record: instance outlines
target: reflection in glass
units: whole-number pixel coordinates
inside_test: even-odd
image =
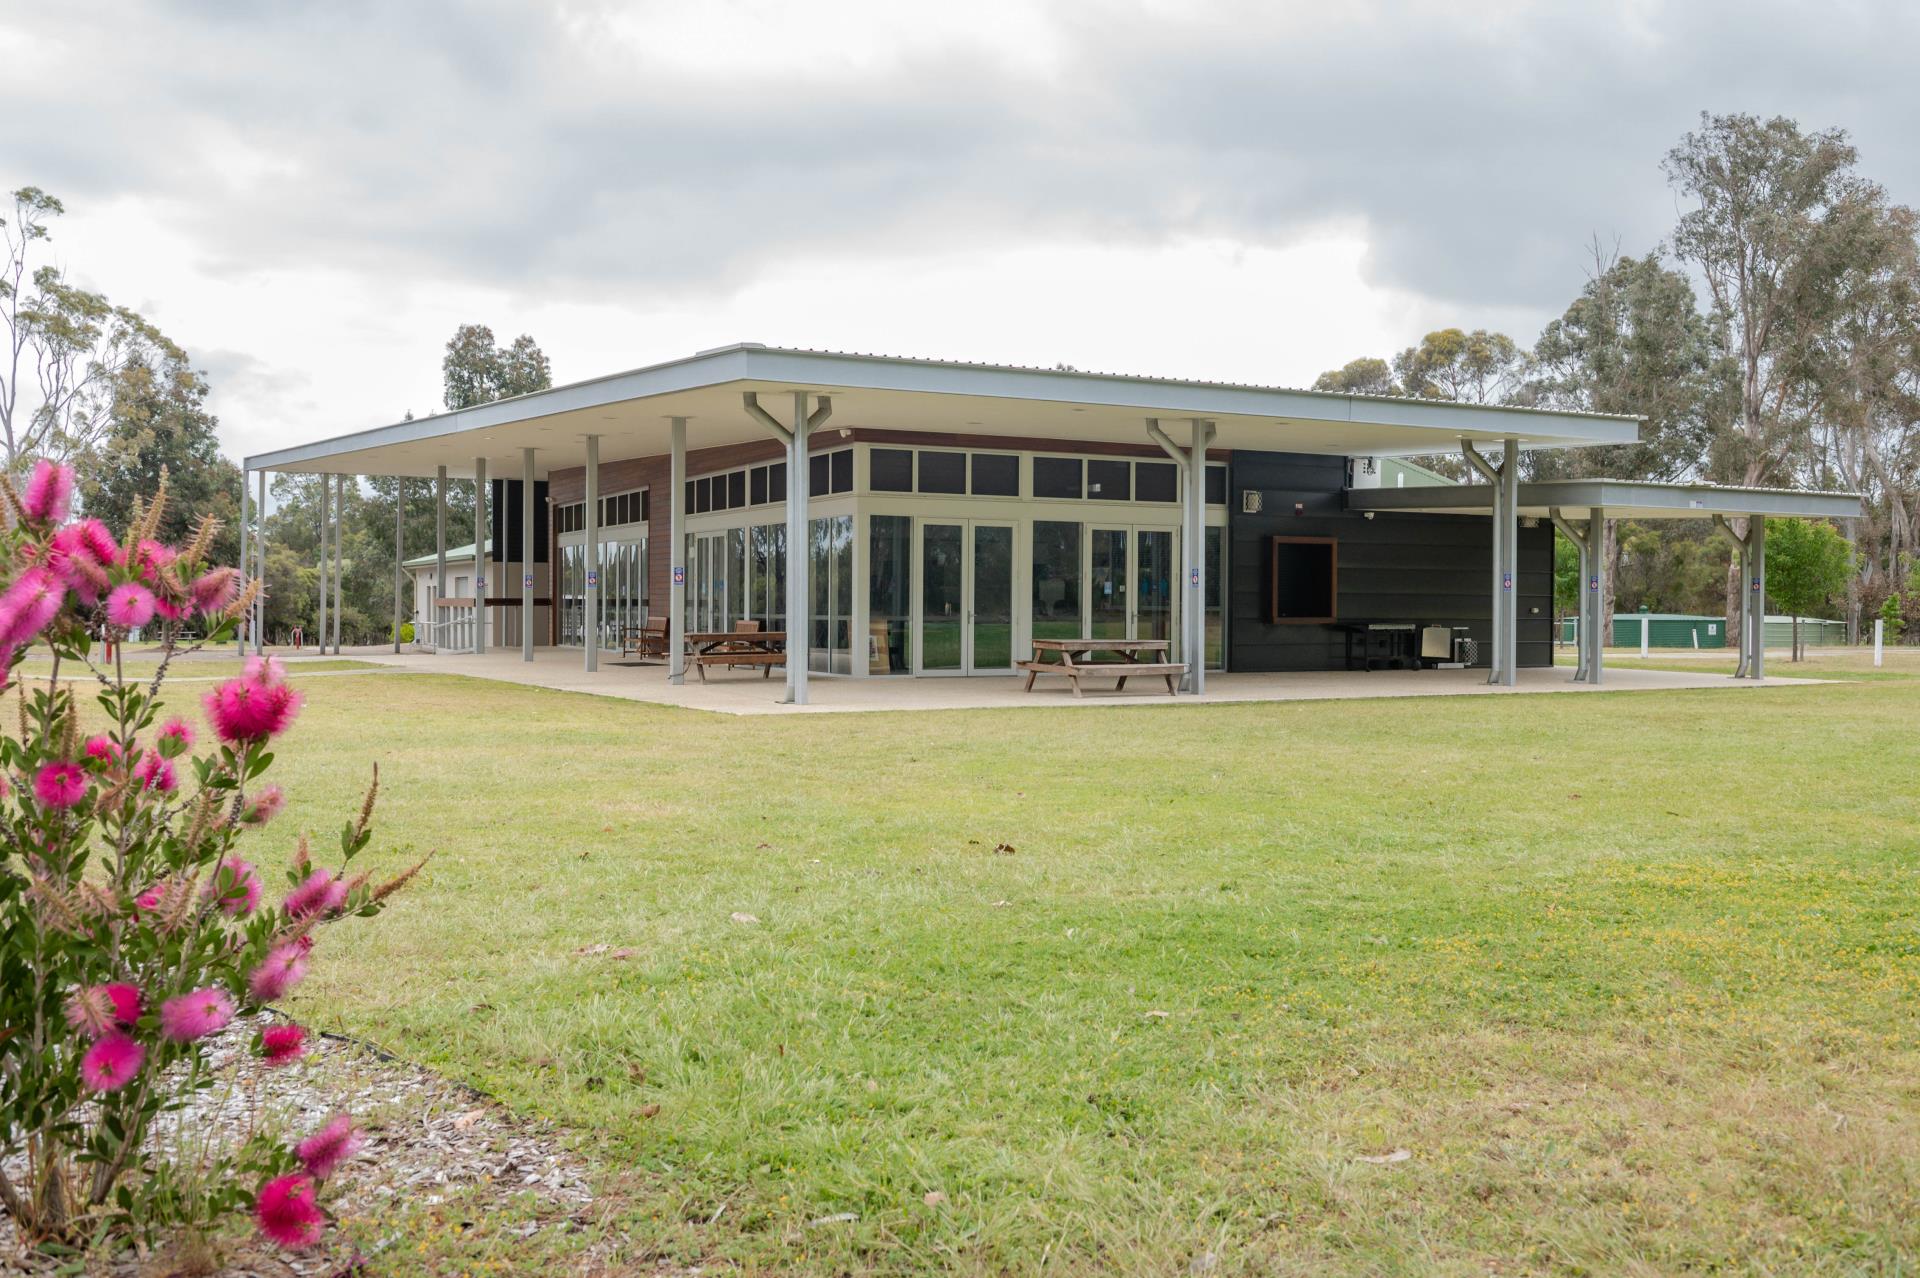
[[[908,648],[910,627],[912,519],[905,516],[874,515],[869,517],[869,635],[868,674],[899,674],[910,670]]]
[[[1137,535],[1137,617],[1135,638],[1169,640],[1173,637],[1173,582],[1176,570],[1173,563],[1173,533],[1165,530],[1138,530]]]
[[[971,669],[976,670],[1000,670],[1012,668],[1013,576],[1013,530],[1009,526],[976,524],[973,530],[973,600]]]
[[[1123,529],[1095,529],[1090,530],[1091,563],[1089,576],[1092,598],[1089,637],[1099,639],[1122,639],[1128,637],[1127,531]]]
[[[963,602],[963,527],[955,524],[922,524],[922,594],[921,669],[926,670],[960,670]]]
[[[1032,581],[1032,634],[1034,638],[1069,639],[1082,637],[1080,538],[1081,526],[1077,523],[1037,521],[1033,524]]]
[[[1205,656],[1207,669],[1224,669],[1224,605],[1226,586],[1224,579],[1223,546],[1224,528],[1210,527],[1205,530],[1206,561]]]

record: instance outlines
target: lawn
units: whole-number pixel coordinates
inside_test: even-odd
[[[309,681],[309,709],[281,753],[293,806],[273,832],[336,828],[378,759],[385,865],[435,848],[432,870],[385,915],[327,948],[292,1008],[558,1121],[602,1171],[602,1234],[620,1234],[622,1263],[808,1273],[1431,1273],[1910,1272],[1920,1261],[1919,678],[1738,691],[733,718],[458,679],[347,675]],[[565,1266],[593,1235],[460,1219],[456,1201],[349,1228],[409,1233],[381,1262],[402,1273]]]

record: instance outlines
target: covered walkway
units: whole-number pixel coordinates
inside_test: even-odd
[[[665,665],[603,659],[598,671],[583,671],[577,651],[541,647],[529,663],[518,650],[480,654],[433,654],[348,650],[358,660],[421,673],[455,674],[543,688],[739,715],[1015,708],[1117,707],[1186,704],[1190,699],[1130,687],[1120,694],[1092,689],[1081,700],[1059,685],[1025,693],[1022,677],[918,679],[819,679],[807,704],[779,702],[777,678],[771,685],[754,672],[716,673],[709,683],[672,683]],[[1627,669],[1610,670],[1605,689],[1574,679],[1572,669],[1522,668],[1513,687],[1488,684],[1485,670],[1453,670],[1215,674],[1207,684],[1209,702],[1272,702],[1404,697],[1704,689],[1733,690],[1763,686],[1809,686],[1824,681],[1770,677],[1760,681],[1728,679],[1724,674]]]

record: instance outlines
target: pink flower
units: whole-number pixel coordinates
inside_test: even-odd
[[[207,884],[206,895],[209,900],[217,900],[221,908],[230,915],[250,914],[258,905],[262,892],[262,883],[253,865],[244,859],[230,858],[225,863],[216,878]]]
[[[290,1173],[265,1181],[257,1194],[254,1212],[259,1231],[276,1244],[286,1248],[302,1248],[318,1242],[324,1231],[324,1216],[314,1199],[314,1182],[308,1175]]]
[[[229,995],[216,987],[209,987],[166,1000],[161,1007],[160,1017],[162,1034],[171,1041],[179,1043],[191,1042],[223,1028],[232,1019],[234,1008]]]
[[[95,518],[58,529],[50,539],[47,566],[90,605],[110,589],[110,583],[106,569],[114,560],[118,552],[104,526]]]
[[[280,813],[286,803],[284,792],[277,784],[268,784],[255,793],[243,807],[239,818],[242,824],[250,826],[264,826]]]
[[[169,794],[176,788],[177,782],[174,767],[171,761],[154,752],[145,752],[135,770],[143,790]]]
[[[127,582],[113,589],[108,596],[106,608],[107,619],[114,625],[131,629],[146,625],[154,617],[155,597],[147,587],[133,582]]]
[[[172,548],[151,539],[144,539],[124,555],[125,562],[141,579],[150,585],[157,583],[160,571],[176,559],[178,552]]]
[[[309,946],[302,939],[275,946],[249,976],[249,990],[257,1002],[269,1002],[281,998],[303,980],[307,972]]]
[[[118,1029],[131,1029],[140,1018],[141,998],[137,987],[123,983],[113,983],[77,990],[70,996],[66,1006],[66,1016],[70,1025],[96,1039]]]
[[[330,871],[316,870],[289,894],[282,905],[291,918],[300,919],[315,913],[330,915],[337,912],[345,905],[348,894],[347,885]]]
[[[20,502],[29,518],[42,523],[57,523],[65,520],[69,513],[74,481],[74,471],[69,467],[42,460],[37,463]]]
[[[285,682],[285,663],[277,656],[256,654],[247,658],[241,678],[247,681],[267,685],[275,685]]]
[[[115,1032],[107,1034],[96,1041],[83,1056],[81,1062],[82,1081],[91,1091],[103,1093],[114,1091],[123,1086],[137,1073],[144,1059],[145,1049],[127,1035]]]
[[[67,762],[45,764],[37,774],[35,780],[35,794],[42,804],[50,808],[63,809],[72,807],[83,799],[89,787],[88,775],[79,765]]]
[[[363,1143],[363,1137],[354,1129],[350,1115],[343,1113],[336,1115],[320,1130],[296,1146],[295,1153],[315,1179],[324,1180],[343,1162],[357,1152]]]
[[[243,676],[218,687],[204,698],[205,708],[216,733],[225,742],[238,743],[262,740],[278,735],[290,725],[301,704],[301,696],[282,683],[253,680]]]
[[[162,725],[157,734],[157,743],[161,754],[169,758],[176,757],[192,747],[195,737],[193,730],[184,720],[175,716]]]
[[[289,1063],[303,1055],[306,1036],[305,1028],[295,1025],[267,1027],[261,1034],[262,1057],[265,1065],[272,1067]]]
[[[209,570],[194,580],[188,589],[195,609],[202,613],[218,613],[228,606],[238,597],[240,574],[236,569],[229,567],[220,567]]]
[[[88,738],[84,746],[84,754],[89,761],[102,766],[106,766],[119,761],[124,756],[121,747],[108,736],[101,734]]]
[[[16,647],[37,637],[58,614],[66,596],[64,586],[48,568],[39,565],[23,572],[0,598],[0,645]]]
[[[159,909],[166,899],[168,886],[165,880],[153,884],[135,896],[135,904],[139,909],[150,912]]]

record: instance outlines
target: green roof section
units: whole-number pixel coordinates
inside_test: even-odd
[[[446,553],[446,557],[449,563],[460,561],[471,561],[474,557],[474,543],[468,543],[458,547],[449,547]],[[405,560],[403,566],[408,569],[436,565],[438,557],[435,552]],[[490,540],[487,544],[487,554],[492,555],[492,544]]]

